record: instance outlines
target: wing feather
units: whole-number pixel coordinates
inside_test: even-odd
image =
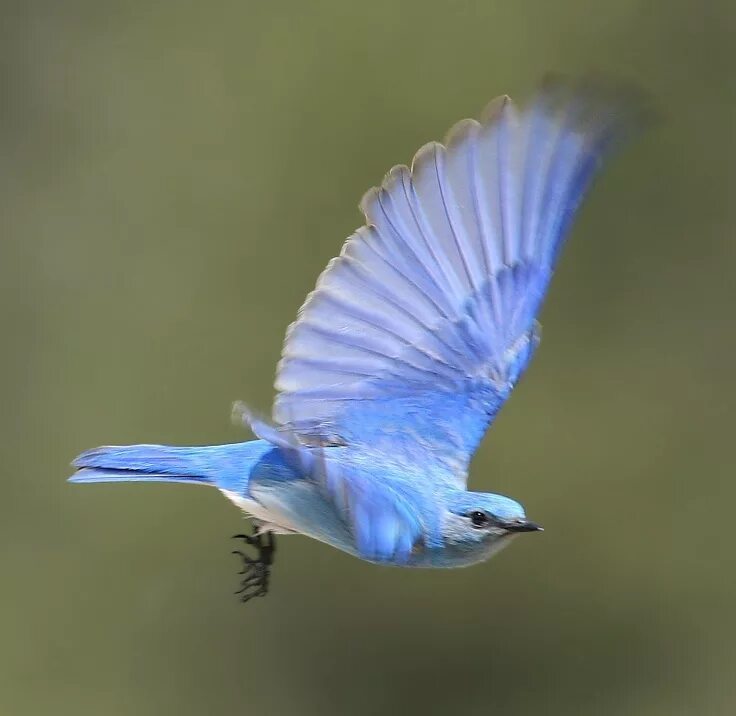
[[[643,102],[637,94],[585,81],[577,84],[557,79],[546,83],[521,110],[506,96],[489,103],[480,121],[462,120],[449,131],[444,145],[432,141],[417,152],[410,168],[398,165],[387,174],[381,186],[367,192],[360,203],[367,222],[346,243],[340,256],[329,263],[289,330],[277,375],[274,420],[309,445],[320,435],[338,435],[341,442],[381,460],[404,464],[417,459],[431,466],[435,478],[464,482],[470,457],[486,429],[524,371],[540,338],[535,319],[547,290],[555,262],[573,216],[603,160],[641,123]],[[360,537],[379,552],[405,538],[375,517],[370,535]],[[361,516],[370,499],[349,508]]]

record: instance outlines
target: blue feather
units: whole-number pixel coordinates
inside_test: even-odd
[[[432,141],[417,152],[411,166],[394,166],[381,185],[366,193],[360,205],[367,222],[347,240],[340,256],[330,262],[287,333],[277,377],[273,424],[239,408],[239,413],[259,439],[248,443],[198,447],[143,445],[101,447],[78,456],[71,482],[151,481],[214,485],[267,528],[303,533],[370,561],[411,566],[461,566],[487,558],[517,532],[536,530],[517,501],[502,496],[467,491],[468,465],[484,434],[528,367],[540,339],[537,318],[574,215],[603,162],[639,126],[641,97],[591,85],[554,80],[544,85],[527,106],[517,107],[505,96],[490,103],[480,121],[464,120],[451,129],[444,145]]]

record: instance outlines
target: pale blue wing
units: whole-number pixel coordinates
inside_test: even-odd
[[[641,104],[633,94],[555,80],[544,85],[525,108],[519,109],[505,96],[491,103],[480,121],[463,120],[449,132],[445,145],[430,142],[417,153],[411,167],[395,166],[380,187],[367,192],[361,204],[367,222],[347,241],[340,256],[330,262],[288,332],[276,380],[275,422],[286,426],[306,444],[344,444],[384,461],[423,465],[432,478],[465,481],[468,462],[489,425],[527,365],[539,339],[535,318],[545,295],[560,247],[576,210],[604,158],[627,137],[641,115]]]

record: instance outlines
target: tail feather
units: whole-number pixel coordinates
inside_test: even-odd
[[[160,482],[175,482],[213,485],[219,488],[240,493],[247,487],[251,467],[274,447],[261,439],[243,443],[188,447],[141,444],[125,446],[104,446],[89,450],[78,456],[72,464],[78,471],[69,478],[69,482],[82,483],[137,481]]]
[[[173,482],[209,485],[213,483],[209,478],[197,476],[177,475],[172,475],[161,473],[151,473],[129,470],[106,468],[81,468],[69,478],[69,482],[76,483],[93,483],[127,481],[164,482]]]
[[[101,473],[108,473],[110,480],[148,479],[157,476],[163,478],[169,476],[183,480],[195,478],[205,479],[211,465],[211,449],[202,447],[179,447],[159,445],[140,444],[125,446],[103,446],[86,451],[77,457],[72,463],[75,468],[92,468]]]
[[[263,440],[252,440],[248,442],[225,445],[205,445],[194,447],[175,447],[167,445],[109,445],[88,450],[77,457],[72,464],[78,470],[69,478],[69,482],[182,482],[198,485],[213,485],[220,489],[239,494],[246,490],[251,471],[260,459],[274,450],[274,446]]]

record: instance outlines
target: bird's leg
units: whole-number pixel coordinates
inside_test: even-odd
[[[255,558],[250,557],[240,550],[235,550],[232,552],[242,558],[243,566],[239,574],[243,575],[240,589],[235,592],[242,602],[248,602],[251,598],[264,596],[268,593],[270,578],[270,571],[273,563],[276,545],[274,536],[272,532],[260,533],[255,525],[253,534],[249,535],[243,534],[234,535],[234,539],[243,540],[246,544],[255,548],[257,553]]]

